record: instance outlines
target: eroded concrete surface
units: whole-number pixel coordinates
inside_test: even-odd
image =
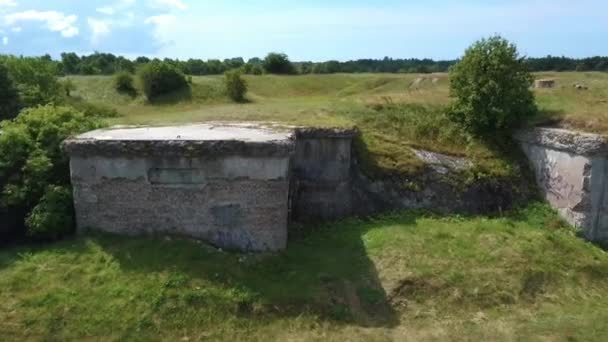
[[[574,132],[561,129],[539,128],[531,130],[521,131],[516,134],[516,138],[520,143],[534,170],[538,186],[547,201],[570,223],[582,229],[586,238],[590,240],[602,243],[608,241],[608,199],[605,195],[608,188],[607,178],[608,174],[608,145],[603,137],[598,135]]]

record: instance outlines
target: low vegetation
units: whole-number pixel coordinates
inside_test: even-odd
[[[599,248],[580,239],[543,205],[534,204],[499,218],[440,217],[416,212],[403,212],[362,220],[353,219],[310,228],[312,232],[291,240],[286,252],[274,255],[246,255],[218,250],[193,241],[170,238],[137,238],[102,235],[74,238],[44,246],[10,247],[0,251],[0,339],[13,340],[41,339],[146,340],[233,340],[256,341],[281,340],[330,341],[449,340],[550,340],[579,341],[602,340],[608,333],[606,325],[597,323],[608,319],[608,255]]]

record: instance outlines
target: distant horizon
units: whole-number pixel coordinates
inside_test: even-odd
[[[462,0],[457,5],[447,0],[429,0],[422,4],[410,1],[335,0],[331,1],[311,0],[304,3],[295,3],[285,0],[253,0],[245,2],[234,0],[211,1],[177,0],[94,0],[85,2],[70,0],[0,0],[0,53],[29,56],[49,54],[56,59],[61,52],[74,52],[80,55],[89,55],[98,50],[132,59],[140,56],[186,60],[190,58],[213,59],[264,57],[268,51],[284,52],[294,61],[322,62],[331,60],[344,61],[390,57],[394,59],[432,59],[436,61],[448,61],[460,58],[468,46],[478,39],[499,34],[517,45],[522,55],[540,59],[549,55],[580,59],[597,56],[608,56],[608,3],[600,0],[582,0],[575,2],[564,0]]]
[[[96,51],[88,53],[81,53],[74,51],[63,51],[62,53],[74,53],[81,57],[94,55],[95,53],[106,54],[111,54],[117,57],[123,57],[133,61],[139,57],[143,57],[151,59],[160,59],[158,60],[168,59],[178,61],[187,61],[188,59],[208,61],[209,60],[218,60],[222,61],[234,58],[242,58],[246,62],[253,58],[260,58],[262,61],[269,53],[283,53],[280,51],[272,51],[260,56],[254,56],[246,58],[242,56],[234,56],[223,58],[211,58],[190,57],[181,59],[168,56],[158,57],[160,56],[141,55],[135,56],[114,53],[106,51]],[[386,58],[393,60],[429,60],[435,62],[455,62],[459,60],[461,56],[451,59],[440,59],[409,57],[397,57],[387,56],[379,58],[360,58],[344,60],[321,60],[317,61],[305,60],[294,60],[291,56],[287,55],[292,63],[321,63],[335,61],[342,63],[352,62],[364,60],[371,60],[380,61]],[[577,60],[582,60],[594,58],[608,58],[608,55],[602,55],[581,57],[561,56],[548,54],[544,56],[520,56],[529,59],[541,59],[549,57],[556,58],[563,58]],[[17,57],[42,57],[48,54],[55,61],[61,61],[61,52],[56,55],[45,53],[46,54],[32,55],[13,55]],[[9,52],[5,54],[11,55]]]

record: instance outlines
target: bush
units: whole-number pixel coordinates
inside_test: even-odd
[[[162,62],[153,62],[142,66],[139,72],[139,75],[145,96],[151,101],[162,95],[177,91],[181,89],[189,87],[185,75],[177,68],[170,64]]]
[[[48,105],[24,110],[13,121],[6,121],[1,124],[0,145],[0,213],[22,213],[20,217],[6,217],[17,222],[13,230],[25,229],[28,236],[35,238],[46,238],[60,236],[73,229],[71,206],[67,206],[66,193],[70,194],[70,180],[69,159],[61,149],[61,143],[70,136],[100,127],[97,121],[72,108]],[[41,227],[47,223],[52,224],[47,227]],[[5,217],[0,217],[0,221],[5,221]]]
[[[74,225],[74,216],[73,201],[71,189],[65,186],[48,186],[45,193],[38,204],[32,210],[26,220],[27,232],[27,236],[37,239],[57,239],[72,232]]]
[[[136,92],[133,75],[130,73],[122,71],[115,75],[113,81],[115,90],[121,93],[135,94]]]
[[[266,72],[274,74],[295,74],[295,68],[291,62],[286,54],[278,53],[269,53],[263,62],[263,67]]]
[[[19,95],[14,83],[10,76],[7,68],[4,64],[0,63],[0,120],[10,119],[16,116],[19,110]]]
[[[224,86],[225,84],[225,90],[227,94],[233,101],[238,102],[243,102],[245,99],[245,95],[247,91],[247,84],[245,80],[241,76],[241,71],[235,70],[225,72]]]
[[[515,46],[499,36],[495,36],[488,39],[480,40],[467,49],[461,61],[450,70],[450,95],[456,99],[449,113],[450,118],[459,124],[474,136],[490,138],[498,136],[506,137],[513,128],[521,124],[528,118],[534,116],[537,112],[534,96],[530,88],[534,79],[528,70],[524,59],[520,57]]]

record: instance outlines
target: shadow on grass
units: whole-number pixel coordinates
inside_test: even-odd
[[[561,123],[566,113],[562,110],[552,110],[544,109],[539,111],[538,115],[528,123],[528,126],[535,127],[558,127]]]
[[[256,255],[225,252],[194,241],[164,238],[148,238],[128,239],[105,235],[96,236],[92,240],[118,261],[122,269],[132,272],[172,272],[180,279],[197,284],[207,284],[224,290],[239,289],[249,295],[229,303],[237,315],[247,318],[271,318],[298,317],[302,315],[312,315],[335,323],[352,324],[368,327],[390,327],[398,324],[398,318],[390,303],[390,298],[381,285],[376,268],[368,256],[362,237],[369,230],[371,225],[355,219],[315,227],[312,232],[292,239],[286,251],[275,254]]]

